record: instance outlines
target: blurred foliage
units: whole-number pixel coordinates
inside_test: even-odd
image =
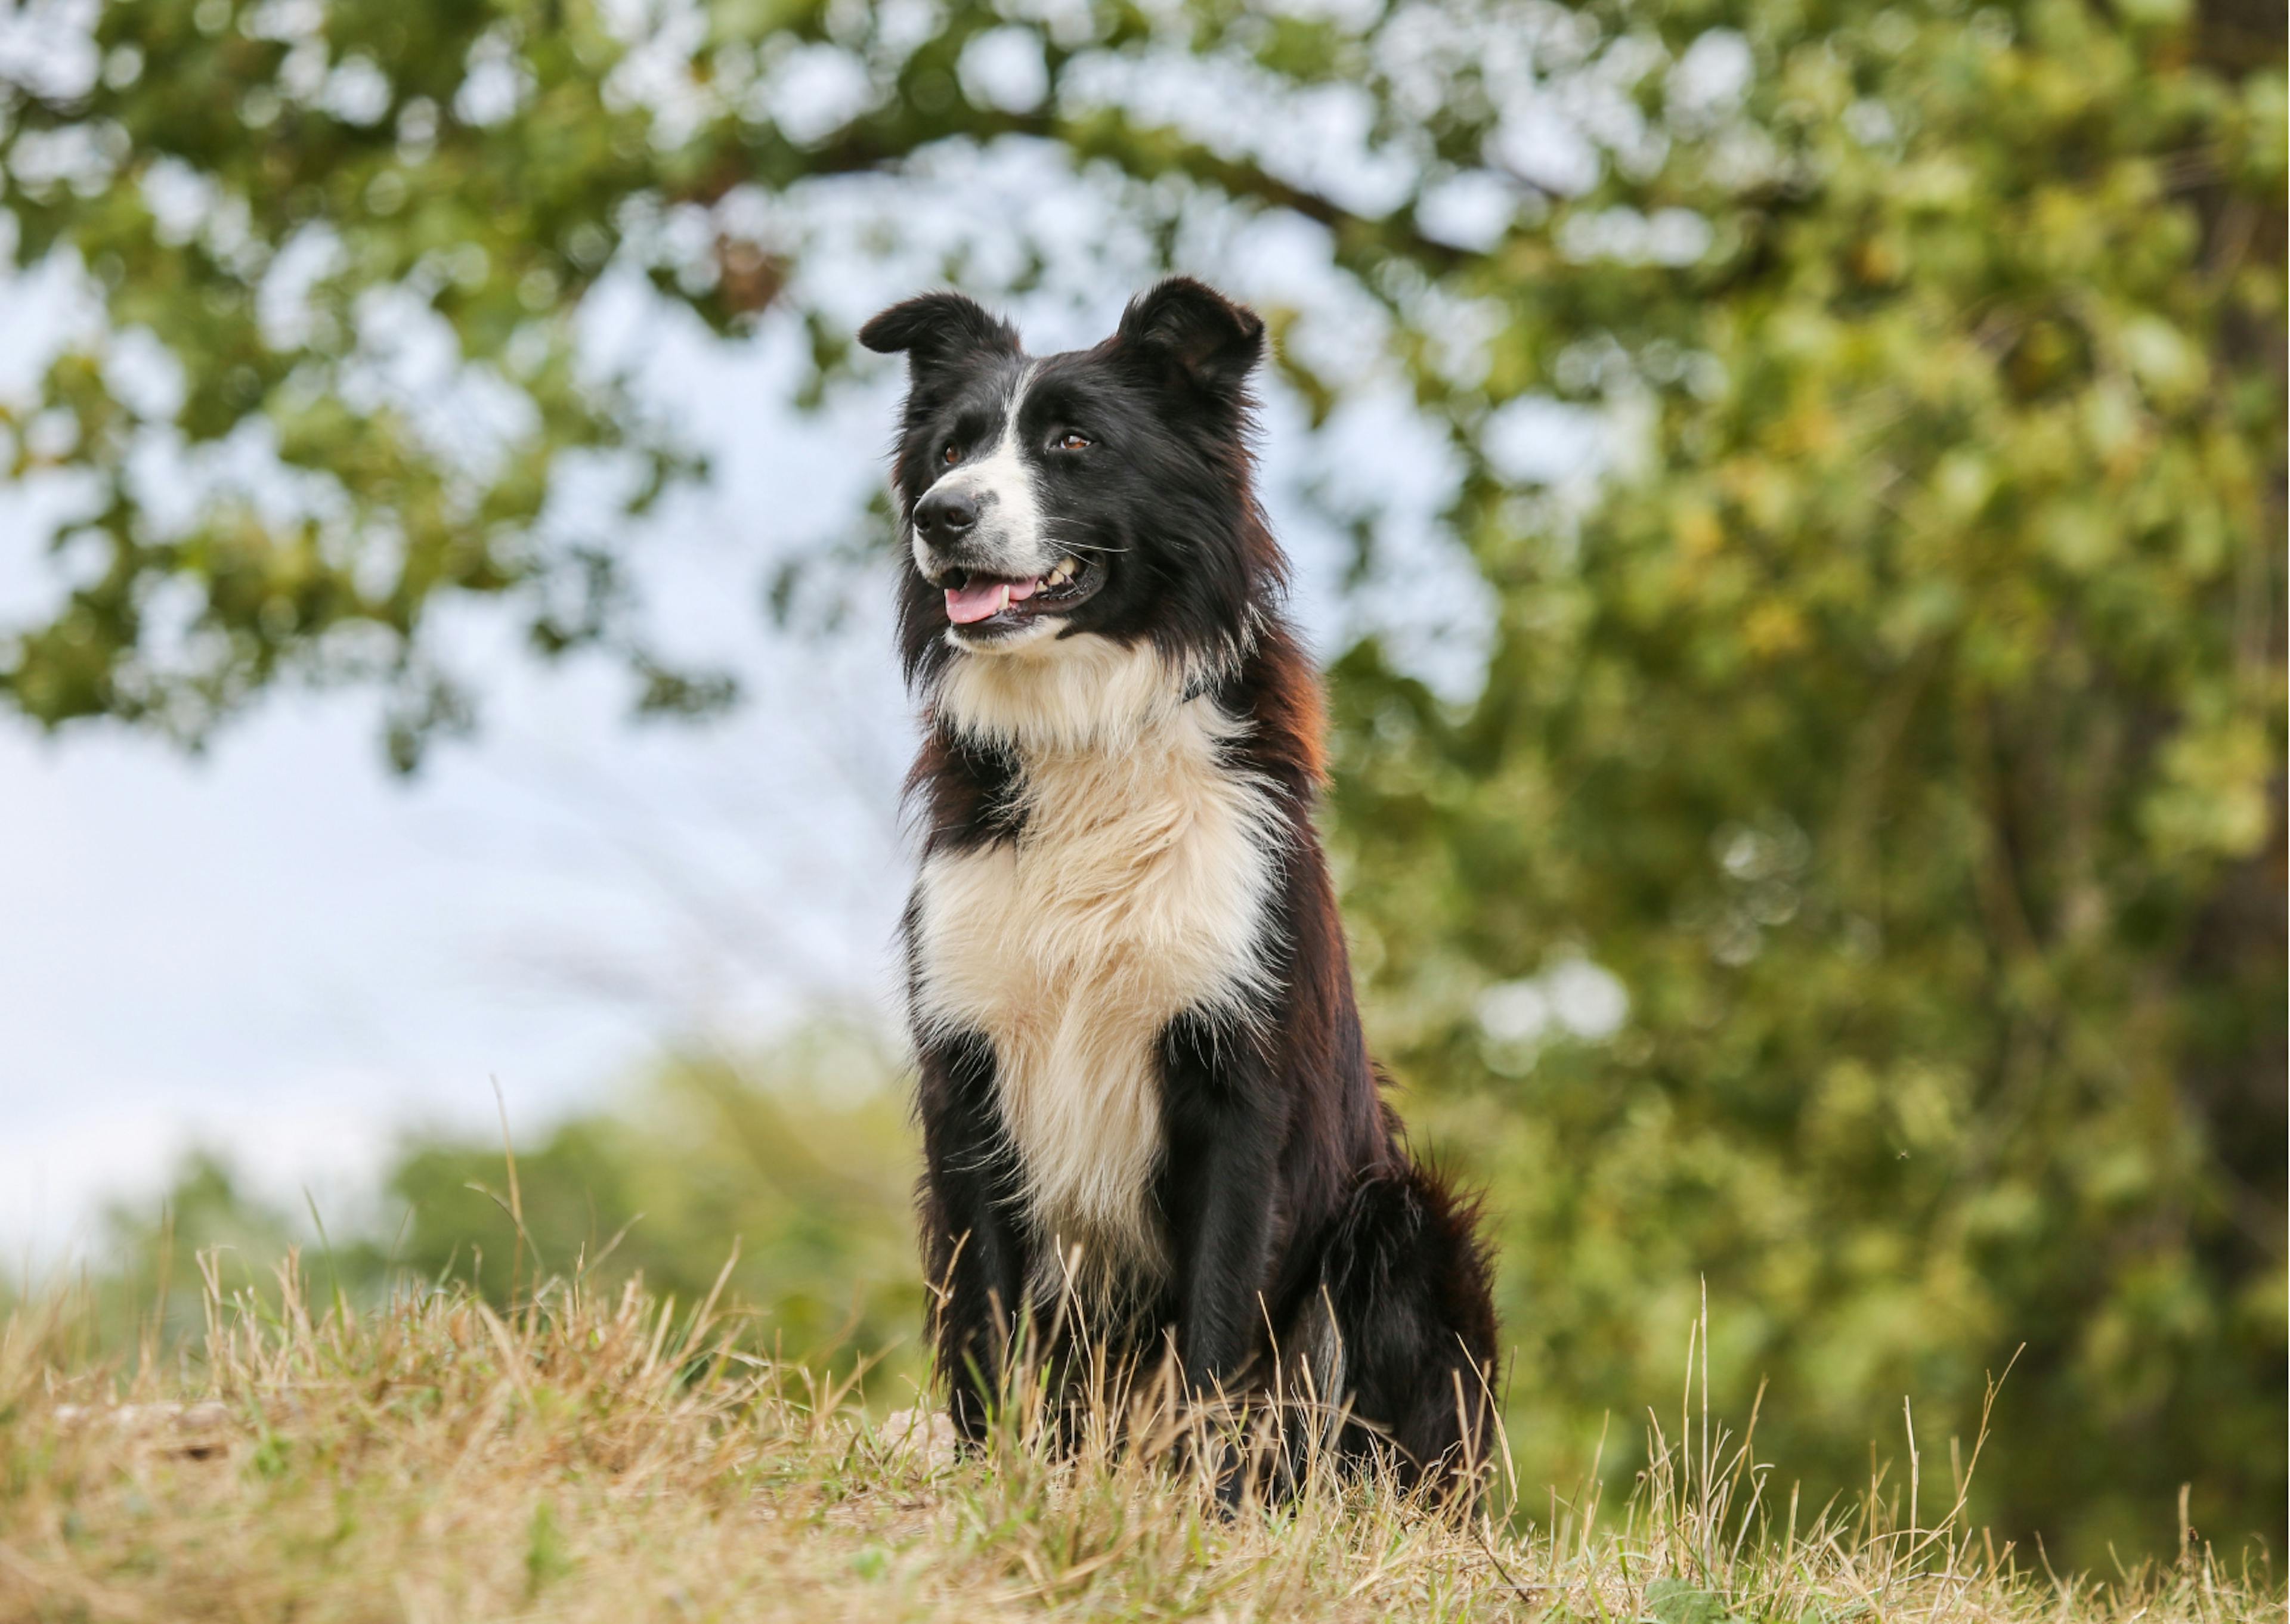
[[[1578,516],[1475,476],[1455,515],[1502,607],[1485,696],[1451,714],[1362,649],[1340,671],[1340,828],[1386,1053],[1446,1101],[1437,1121],[1491,1184],[1501,1219],[1517,1424],[1552,1461],[1579,1451],[1583,1415],[1629,1415],[1670,1380],[1704,1281],[1727,1390],[1771,1380],[1761,1434],[1773,1456],[1830,1484],[1851,1482],[1913,1394],[1927,1463],[1970,1432],[1984,1382],[2024,1342],[1982,1469],[1982,1513],[2088,1564],[2168,1538],[2182,1480],[2198,1527],[2221,1539],[2278,1533],[2285,1515],[2282,115],[2279,67],[2238,79],[2184,17],[2050,3],[1964,17],[1896,9],[1794,37],[1765,6],[1742,120],[1764,142],[1748,173],[1724,144],[1677,144],[1644,180],[1612,179],[1581,207],[1701,210],[1712,243],[1691,265],[1574,272],[1534,240],[1457,275],[1505,311],[1492,371],[1525,387],[1575,374],[1645,415],[1645,457]],[[1488,983],[1557,975],[1579,954],[1620,978],[1632,1009],[1613,1042],[1538,1044]]]
[[[371,1308],[396,1292],[452,1283],[476,1286],[497,1306],[525,1301],[545,1279],[579,1277],[608,1290],[634,1276],[683,1313],[720,1290],[719,1304],[760,1314],[750,1344],[843,1372],[869,1358],[868,1393],[889,1405],[912,1402],[924,1304],[911,1234],[912,1153],[900,1070],[878,1044],[840,1026],[817,1026],[757,1056],[691,1053],[667,1060],[607,1109],[559,1122],[538,1145],[511,1140],[504,1145],[433,1132],[411,1136],[388,1160],[379,1212],[343,1212],[313,1191],[295,1213],[243,1187],[224,1156],[204,1150],[189,1156],[162,1197],[113,1206],[108,1216],[107,1272],[87,1279],[101,1337],[117,1348],[150,1334],[180,1348],[201,1328],[201,1268],[211,1268],[224,1288],[276,1297],[275,1270],[291,1246],[301,1249],[301,1277],[317,1296]]]
[[[1469,549],[1496,605],[1495,645],[1483,694],[1443,703],[1370,643],[1335,670],[1338,785],[1333,820],[1376,1038],[1413,1093],[1419,1128],[1491,1188],[1517,1356],[1509,1410],[1529,1480],[1571,1481],[1612,1415],[1605,1471],[1626,1479],[1640,1404],[1671,1389],[1705,1281],[1727,1392],[1771,1379],[1761,1436],[1821,1492],[1856,1481],[1911,1393],[1928,1463],[2022,1343],[1974,1509],[2072,1561],[2170,1545],[2179,1484],[2206,1533],[2279,1532],[2285,1508],[2283,295],[2285,95],[2280,8],[2240,0],[1688,0],[1658,7],[1446,1],[1294,13],[1210,3],[925,9],[735,1],[649,10],[631,26],[584,1],[146,0],[103,6],[84,81],[7,92],[1,204],[21,265],[65,254],[92,276],[106,332],[58,359],[32,409],[14,414],[14,466],[81,476],[91,494],[50,536],[68,587],[52,617],[0,644],[0,689],[49,724],[107,714],[199,735],[280,676],[380,678],[397,695],[394,749],[410,763],[423,737],[468,715],[424,643],[441,602],[490,594],[522,617],[543,652],[601,645],[627,659],[645,701],[703,708],[725,696],[708,674],[669,671],[629,628],[621,540],[637,513],[699,464],[573,359],[571,320],[607,265],[632,265],[728,335],[782,308],[810,324],[818,388],[850,359],[846,336],[804,306],[791,245],[745,236],[725,204],[847,173],[893,172],[933,144],[1045,137],[1158,221],[1186,206],[1315,221],[1461,471],[1452,532]],[[871,1259],[904,1219],[842,1184],[845,1155],[789,1164],[738,1147],[778,1141],[762,1117],[686,1166],[624,1128],[572,1127],[523,1164],[544,1259],[564,1268],[641,1205],[656,1210],[621,1244],[686,1292],[713,1272],[681,1234],[729,1218],[775,1237],[743,1256],[765,1297],[814,1291],[807,1328],[853,1299],[826,1289],[846,1237]],[[1187,127],[1120,75],[1173,66],[1288,108],[1323,91],[1368,99],[1368,139],[1399,195],[1373,208],[1298,158],[1233,132]],[[248,436],[310,479],[300,508],[226,479],[163,513],[135,473],[154,440],[178,457]],[[488,1158],[433,1149],[399,1169],[425,1268],[497,1220],[459,1188]],[[394,340],[441,330],[476,402],[442,434],[376,359]],[[1503,451],[1521,420],[1600,428],[1618,452],[1601,482],[1521,467]],[[965,71],[989,34],[1040,61],[1040,93],[997,100]],[[777,76],[822,60],[853,91],[835,116],[804,124]],[[1293,344],[1281,361],[1317,419],[1355,383]],[[1443,198],[1493,196],[1486,231],[1441,225]]]
[[[914,1168],[901,1073],[878,1046],[842,1029],[817,1028],[747,1064],[719,1054],[686,1056],[669,1065],[631,1103],[612,1115],[572,1119],[515,1162],[524,1227],[532,1252],[520,1259],[508,1214],[507,1170],[500,1147],[435,1142],[409,1149],[392,1168],[388,1190],[411,1215],[395,1252],[401,1265],[423,1276],[471,1278],[497,1300],[509,1298],[515,1272],[597,1270],[641,1274],[649,1288],[690,1304],[714,1290],[719,1270],[732,1300],[765,1308],[764,1341],[780,1340],[788,1355],[845,1361],[856,1352],[917,1347],[924,1308],[910,1221]]]

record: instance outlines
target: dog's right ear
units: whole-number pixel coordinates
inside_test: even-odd
[[[1016,356],[1021,349],[1017,331],[963,294],[943,292],[921,295],[889,308],[869,320],[857,333],[861,343],[876,353],[907,353],[911,378],[918,381],[932,372],[985,356]]]

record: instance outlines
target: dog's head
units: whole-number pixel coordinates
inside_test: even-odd
[[[1264,351],[1262,320],[1198,282],[1176,276],[1131,302],[1114,336],[1089,350],[1029,357],[1013,329],[965,296],[940,292],[905,301],[875,316],[858,334],[869,349],[908,356],[910,380],[893,476],[908,557],[901,594],[901,634],[909,674],[928,674],[961,657],[1055,656],[1074,639],[1091,634],[1127,645],[1149,640],[1174,660],[1214,660],[1237,650],[1282,567],[1252,492],[1248,378]]]

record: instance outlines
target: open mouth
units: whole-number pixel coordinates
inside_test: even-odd
[[[949,620],[965,639],[1004,636],[1041,618],[1069,612],[1097,589],[1097,570],[1069,556],[1045,575],[1014,578],[975,572],[953,571],[941,577]]]

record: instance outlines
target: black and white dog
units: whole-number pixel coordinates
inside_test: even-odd
[[[1251,375],[1265,348],[1262,321],[1197,281],[1171,278],[1131,303],[1114,336],[1091,350],[1030,357],[1013,328],[962,295],[933,292],[885,310],[859,333],[869,349],[907,354],[911,377],[893,476],[910,555],[899,609],[904,663],[926,711],[927,737],[910,779],[924,852],[905,928],[926,1168],[921,1198],[925,1261],[940,1293],[935,1348],[957,1428],[979,1436],[1021,1316],[1141,1364],[1171,1345],[1194,1394],[1310,1390],[1349,1416],[1332,1437],[1346,1459],[1383,1454],[1404,1480],[1451,1486],[1483,1450],[1495,1332],[1486,1259],[1471,1208],[1408,1154],[1365,1049],[1340,922],[1312,812],[1323,773],[1318,681],[1281,613],[1285,564],[1253,492]]]

